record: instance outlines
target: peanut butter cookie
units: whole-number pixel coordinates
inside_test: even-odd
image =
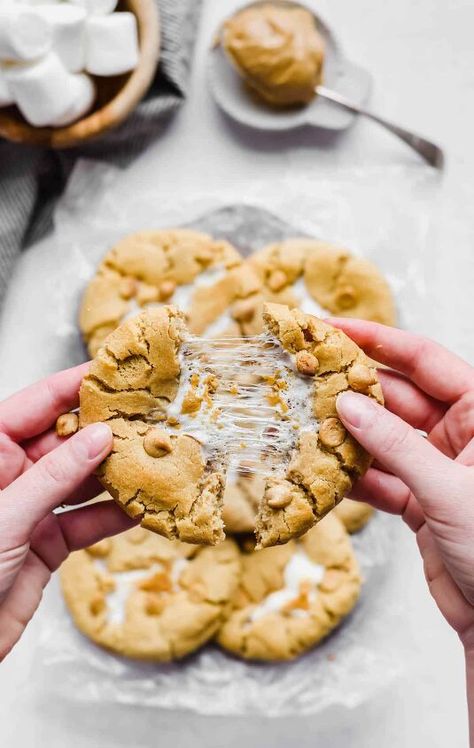
[[[352,534],[357,532],[363,528],[369,521],[372,517],[374,513],[374,509],[369,504],[351,499],[345,498],[335,509],[336,513],[348,532]]]
[[[199,648],[215,634],[229,609],[230,599],[236,589],[240,574],[239,550],[232,540],[227,540],[216,548],[199,548],[163,538],[138,526],[121,535],[104,540],[90,548],[73,553],[63,564],[60,571],[61,585],[66,603],[78,629],[96,643],[118,654],[145,660],[167,661],[181,658]]]
[[[307,313],[322,317],[330,315],[354,317],[391,325],[396,323],[395,302],[389,285],[375,265],[370,261],[353,255],[347,250],[325,242],[301,238],[295,238],[270,245],[252,255],[248,262],[251,267],[245,272],[257,274],[252,284],[248,283],[249,293],[238,303],[245,304],[246,317],[239,319],[239,304],[235,315],[235,306],[231,311],[232,316],[239,322],[242,335],[252,335],[260,333],[263,328],[262,311],[264,303],[270,301],[298,308]]]
[[[237,251],[226,241],[215,240],[206,234],[185,229],[143,231],[126,237],[107,253],[85,291],[80,308],[79,324],[91,356],[95,354],[106,337],[111,332],[126,318],[135,314],[150,305],[172,303],[177,306],[187,315],[191,329],[200,334],[227,310],[230,303],[235,300],[234,282],[227,272],[240,264],[241,258]],[[232,335],[235,324],[229,319]]]
[[[357,563],[348,534],[339,519],[332,512],[298,541],[292,540],[283,546],[242,554],[242,574],[239,586],[232,600],[233,610],[217,634],[217,641],[223,648],[243,658],[268,661],[293,659],[313,647],[329,634],[353,608],[359,596],[361,581]]]
[[[105,340],[82,383],[80,395],[80,426],[106,420],[114,435],[114,448],[97,472],[104,486],[131,517],[139,517],[143,526],[165,536],[199,544],[214,544],[223,540],[222,498],[227,470],[241,470],[250,463],[250,472],[260,472],[265,484],[256,519],[256,537],[260,546],[280,544],[304,533],[339,502],[370,463],[370,457],[345,430],[337,415],[335,404],[338,393],[351,388],[382,401],[376,371],[362,351],[343,333],[311,316],[278,304],[267,304],[262,311],[267,332],[254,338],[209,340],[188,334],[182,314],[172,307],[158,307],[126,321]]]

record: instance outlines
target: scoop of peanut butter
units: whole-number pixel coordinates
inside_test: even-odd
[[[225,23],[222,32],[221,42],[228,55],[249,86],[268,103],[278,106],[289,106],[307,103],[314,97],[316,85],[321,81],[324,53],[324,42],[316,27],[315,19],[309,11],[301,7],[294,7],[269,3],[244,8]]]

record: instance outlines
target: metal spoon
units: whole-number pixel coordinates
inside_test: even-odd
[[[354,113],[363,115],[381,125],[397,136],[411,147],[427,162],[432,166],[441,170],[444,164],[444,153],[440,147],[424,138],[397,125],[381,117],[353,102],[337,92],[318,84],[315,90],[320,97],[330,101]]]

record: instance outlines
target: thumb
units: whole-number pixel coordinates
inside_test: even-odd
[[[35,464],[1,492],[0,515],[0,524],[2,528],[2,540],[6,539],[10,547],[16,547],[27,543],[36,525],[51,511],[61,504],[63,500],[87,478],[106,456],[111,449],[113,437],[110,427],[104,423],[95,423],[78,432],[64,443],[40,459]]]
[[[361,445],[385,468],[402,480],[416,497],[423,510],[428,514],[435,515],[440,519],[447,519],[454,509],[456,501],[461,505],[468,479],[467,468],[454,462],[439,451],[426,439],[404,421],[366,396],[350,392],[344,392],[338,396],[336,405],[340,418],[348,430]]]

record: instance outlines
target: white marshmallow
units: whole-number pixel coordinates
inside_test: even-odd
[[[82,7],[89,13],[93,15],[104,15],[112,13],[116,8],[119,0],[70,0],[71,3]]]
[[[33,9],[12,3],[0,5],[0,59],[7,61],[29,61],[37,59],[45,54],[50,50],[52,43],[52,30],[49,24]]]
[[[91,78],[87,75],[82,73],[74,75],[71,84],[74,90],[74,97],[71,105],[67,113],[51,123],[55,127],[59,127],[68,125],[82,118],[89,112],[93,105],[96,97],[96,87]]]
[[[85,23],[87,14],[84,8],[76,7],[66,3],[62,4],[47,3],[37,8],[37,13],[50,24],[53,34],[53,49],[70,72],[76,73],[84,69],[85,57]]]
[[[127,12],[119,12],[105,16],[90,16],[86,23],[86,69],[89,73],[100,76],[110,76],[122,74],[135,68],[139,57],[137,23],[134,14]]]
[[[5,107],[10,105],[14,103],[14,99],[11,93],[8,85],[2,70],[0,70],[0,107]]]
[[[38,62],[27,65],[11,67],[4,72],[10,90],[18,107],[25,118],[30,124],[40,127],[51,125],[67,115],[73,105],[74,99],[77,89],[74,84],[75,76],[67,71],[55,53],[51,52]]]

